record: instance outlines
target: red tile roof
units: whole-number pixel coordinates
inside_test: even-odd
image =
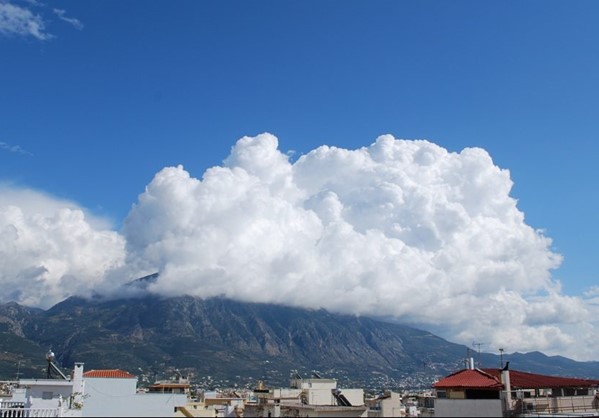
[[[440,380],[432,385],[437,389],[447,389],[451,388],[460,389],[479,389],[502,390],[503,386],[501,379],[501,369],[465,369],[452,374]],[[512,389],[532,389],[555,388],[568,388],[599,387],[599,380],[583,379],[551,376],[522,372],[514,370],[510,370],[510,385]]]
[[[438,389],[451,388],[467,388],[480,389],[501,390],[503,386],[500,380],[479,369],[467,369],[465,370],[461,370],[446,377],[433,384],[433,387]]]
[[[125,371],[118,369],[105,369],[103,370],[91,370],[84,373],[82,377],[91,378],[135,378],[136,376]]]
[[[551,376],[530,373],[514,370],[510,370],[510,384],[513,389],[530,389],[553,388],[568,388],[596,387],[599,386],[599,380],[585,379]],[[482,369],[487,373],[501,379],[501,369]]]

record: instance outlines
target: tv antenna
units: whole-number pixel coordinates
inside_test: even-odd
[[[482,366],[481,361],[481,346],[487,344],[483,342],[474,342],[472,343],[473,347],[477,347],[478,357],[478,364],[479,368]]]

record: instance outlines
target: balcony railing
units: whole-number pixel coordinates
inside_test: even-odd
[[[577,416],[595,416],[599,415],[599,408],[593,396],[565,396],[563,397],[550,397],[528,398],[521,399],[514,402],[511,415],[518,416],[526,415],[527,416],[534,416],[535,414],[547,416],[549,414],[558,414],[562,415],[573,414]]]
[[[5,403],[6,404],[10,402],[3,402],[3,405],[0,409],[0,418],[48,418],[59,417],[61,416],[59,408],[35,408],[13,407],[5,407]]]

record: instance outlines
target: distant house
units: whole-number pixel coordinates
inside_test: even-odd
[[[599,398],[597,394],[599,387],[599,380],[593,380],[542,375],[511,370],[507,366],[503,369],[486,369],[468,368],[449,375],[433,384],[436,394],[434,410],[436,416],[451,417],[477,417],[522,416],[529,414],[581,414],[599,417]]]
[[[402,417],[407,415],[406,406],[402,403],[402,399],[399,393],[390,391],[386,391],[385,393],[379,395],[374,398],[367,400],[368,410],[368,418],[391,417]]]

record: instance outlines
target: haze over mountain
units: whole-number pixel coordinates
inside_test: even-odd
[[[550,274],[562,261],[545,232],[531,228],[510,193],[513,185],[509,171],[496,166],[486,150],[470,147],[454,153],[426,140],[402,140],[383,134],[371,145],[353,150],[323,145],[298,157],[279,149],[278,138],[268,133],[239,139],[221,165],[206,169],[198,179],[182,166],[166,167],[159,171],[139,196],[118,233],[74,204],[32,191],[3,186],[0,195],[0,281],[4,289],[0,302],[15,301],[26,306],[47,308],[69,296],[120,295],[123,284],[141,274],[160,273],[158,280],[147,287],[146,293],[161,296],[190,295],[205,298],[221,296],[240,301],[270,303],[341,313],[393,318],[404,323],[414,323],[448,339],[466,344],[482,340],[495,349],[503,347],[510,351],[540,351],[583,359],[595,359],[597,292],[591,288],[584,298],[562,295],[559,284]]]

